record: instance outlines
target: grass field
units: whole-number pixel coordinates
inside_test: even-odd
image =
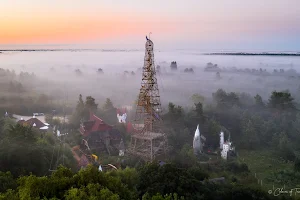
[[[260,182],[262,179],[262,187],[267,190],[272,189],[274,184],[274,188],[279,188],[283,187],[283,185],[279,185],[275,183],[271,182],[267,179],[272,173],[281,171],[282,170],[293,170],[293,163],[291,162],[288,163],[279,158],[270,151],[266,150],[256,151],[250,151],[246,150],[248,151],[240,151],[238,160],[247,164],[252,174],[256,176],[256,177]],[[294,188],[297,186],[295,185],[285,185],[286,188]]]

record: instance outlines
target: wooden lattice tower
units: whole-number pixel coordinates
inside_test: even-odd
[[[162,121],[160,115],[161,111],[161,107],[159,91],[156,75],[156,71],[154,63],[153,42],[146,37],[147,40],[145,46],[145,54],[141,86],[140,92],[138,97],[137,106],[136,112],[135,123],[141,125],[136,132],[132,133],[131,142],[130,146],[128,151],[133,154],[140,156],[146,160],[151,161],[160,154],[165,152],[166,139],[164,134],[160,131],[160,122]]]
[[[154,62],[153,43],[148,37],[145,46],[145,50],[144,65],[143,69],[141,87],[137,103],[135,122],[138,123],[144,122],[145,127],[143,127],[149,131],[152,131],[153,129],[154,122],[161,120],[160,118],[161,106],[159,93]]]

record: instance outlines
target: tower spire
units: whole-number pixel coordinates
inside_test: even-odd
[[[135,125],[139,124],[143,124],[143,128],[135,131],[131,135],[131,142],[127,152],[135,155],[140,156],[147,161],[152,161],[157,156],[166,153],[167,149],[166,135],[159,130],[159,121],[161,121],[160,112],[161,114],[161,107],[160,98],[156,75],[155,67],[154,63],[153,42],[146,35],[145,53],[143,70],[141,86],[138,98],[136,112],[135,120]]]
[[[137,106],[135,121],[143,120],[144,128],[149,131],[153,131],[153,125],[154,121],[158,121],[162,118],[160,118],[161,107],[159,91],[157,82],[156,73],[154,62],[153,43],[150,39],[147,39],[145,46],[145,53],[144,62],[141,86]]]

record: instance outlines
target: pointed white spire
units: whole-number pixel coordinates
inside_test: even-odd
[[[196,129],[193,141],[193,145],[194,153],[196,154],[200,152],[201,152],[201,143],[200,136],[199,123],[197,126],[197,129]]]
[[[222,130],[220,133],[220,149],[223,149],[224,139],[224,133]]]

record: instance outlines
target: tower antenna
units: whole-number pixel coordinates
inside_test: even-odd
[[[160,115],[161,111],[161,107],[159,91],[157,82],[155,66],[154,63],[153,43],[146,35],[145,53],[143,71],[142,75],[142,79],[140,91],[137,103],[135,122],[136,127],[144,127],[141,129],[137,130],[136,129],[132,135],[131,142],[128,152],[140,156],[147,161],[151,161],[160,154],[165,152],[166,137],[165,136],[160,129],[160,123],[162,120]],[[149,35],[150,38],[151,31]]]

